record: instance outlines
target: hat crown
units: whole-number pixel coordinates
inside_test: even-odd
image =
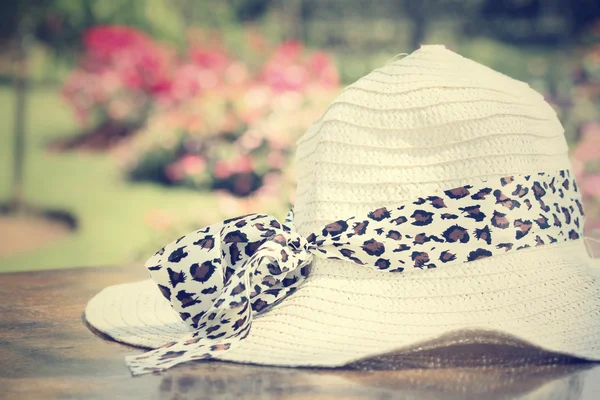
[[[563,128],[552,108],[541,95],[526,84],[459,55],[440,45],[422,47],[408,56],[377,69],[345,88],[297,142],[296,164],[297,188],[295,207],[295,224],[300,233],[307,234],[336,219],[369,211],[379,206],[399,204],[411,199],[494,177],[570,169]]]

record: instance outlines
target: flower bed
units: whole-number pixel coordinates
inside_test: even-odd
[[[190,52],[187,61],[179,66],[181,72],[173,82],[170,96],[162,99],[159,111],[151,117],[145,127],[129,142],[125,167],[131,179],[158,182],[168,185],[216,191],[219,196],[248,197],[265,199],[277,194],[281,199],[290,199],[292,186],[289,165],[294,143],[313,120],[317,118],[339,90],[337,70],[327,54],[320,52],[308,52],[299,42],[288,42],[263,53],[263,62],[254,67],[213,44],[209,47],[196,43]]]
[[[339,88],[338,72],[328,53],[308,51],[300,42],[287,42],[277,46],[270,46],[264,37],[248,31],[242,57],[230,53],[218,36],[191,32],[187,49],[179,55],[170,47],[132,28],[119,26],[99,26],[89,30],[83,39],[84,51],[78,66],[70,75],[63,88],[63,94],[81,121],[93,125],[92,132],[70,142],[75,147],[81,145],[105,149],[136,132],[120,152],[127,175],[134,180],[147,181],[202,190],[215,190],[220,196],[249,197],[268,197],[268,193],[285,193],[288,185],[282,171],[287,167],[291,149],[295,141],[335,95]]]
[[[83,52],[77,67],[71,71],[64,84],[62,94],[84,126],[88,126],[89,131],[72,141],[61,144],[61,147],[86,147],[96,149],[106,149],[142,126],[154,104],[169,94],[173,77],[176,71],[177,58],[173,49],[166,45],[155,42],[151,37],[133,28],[122,26],[103,25],[90,28],[83,37]]]

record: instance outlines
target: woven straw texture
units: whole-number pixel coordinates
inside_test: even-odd
[[[490,178],[571,168],[562,128],[554,112],[541,95],[522,83],[449,51],[444,46],[424,46],[412,54],[376,70],[346,88],[298,142],[296,158],[297,186],[295,225],[303,236],[334,220],[363,213],[380,206],[392,206],[425,195]],[[600,361],[600,268],[589,259],[582,239],[509,253],[444,269],[387,274],[346,262],[316,259],[306,282],[294,294],[267,313],[256,318],[249,336],[234,350],[221,357],[230,361],[289,366],[337,366],[369,356],[405,349],[450,333],[465,330],[482,330],[510,335],[546,350]],[[153,348],[176,339],[188,330],[150,280],[107,288],[88,303],[86,318],[97,329],[122,342]]]

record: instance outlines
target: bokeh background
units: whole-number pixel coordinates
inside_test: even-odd
[[[423,44],[439,44],[527,83],[545,95],[563,122],[571,149],[573,166],[584,196],[588,232],[600,229],[600,2],[593,0],[171,0],[1,0],[0,23],[0,271],[8,271],[139,263],[165,243],[191,230],[228,217],[253,212],[270,212],[282,218],[294,200],[294,174],[292,162],[295,141],[344,86],[388,61],[398,53],[410,53]]]

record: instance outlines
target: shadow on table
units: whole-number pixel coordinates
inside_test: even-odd
[[[242,366],[223,363],[207,363],[180,370],[175,369],[164,374],[159,387],[159,398],[178,399],[188,398],[192,399],[241,398],[258,399],[262,398],[309,399],[357,399],[361,398],[376,399],[523,399],[581,399],[584,378],[591,365],[558,365],[492,368],[488,367],[445,369],[425,369],[386,371],[322,371],[265,367]]]
[[[357,361],[339,369],[281,368],[214,361],[191,363],[161,373],[138,378],[129,378],[129,384],[135,386],[147,378],[144,393],[160,399],[320,399],[525,399],[596,399],[592,397],[582,397],[584,381],[600,380],[600,364],[558,353],[551,353],[508,335],[474,330],[449,334],[413,347]],[[88,325],[91,330],[106,339],[110,337],[100,333]]]

